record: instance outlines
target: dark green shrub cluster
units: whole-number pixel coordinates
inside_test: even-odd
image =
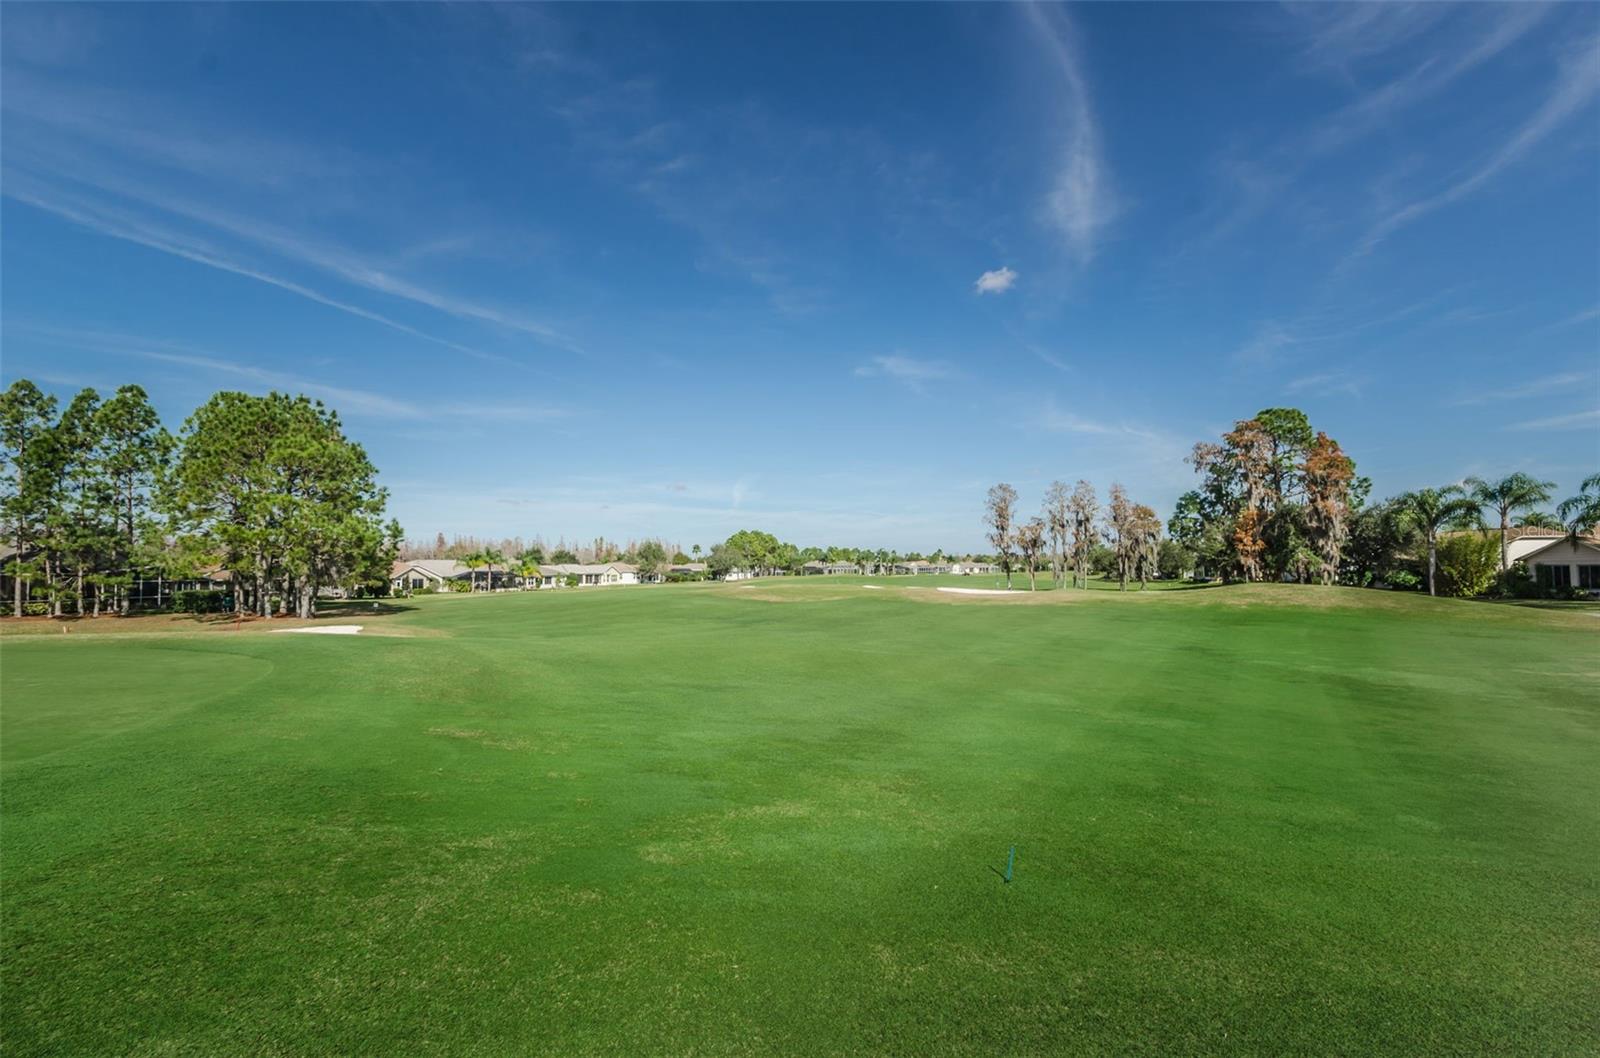
[[[225,591],[214,589],[190,589],[177,591],[174,596],[174,610],[183,613],[223,613],[227,608],[228,597]]]

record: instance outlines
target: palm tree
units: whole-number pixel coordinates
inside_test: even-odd
[[[1395,501],[1406,526],[1425,541],[1427,549],[1427,583],[1430,596],[1436,595],[1437,542],[1440,530],[1482,524],[1479,504],[1459,486],[1452,485],[1441,489],[1427,488],[1404,494]]]
[[[485,548],[479,555],[487,567],[486,576],[486,590],[493,590],[493,574],[495,565],[505,565],[505,557],[502,552],[492,548]]]
[[[529,579],[540,575],[540,564],[535,554],[531,551],[525,551],[517,559],[513,568],[513,572],[522,579],[525,587]]]
[[[1498,513],[1501,550],[1501,572],[1509,569],[1508,536],[1512,512],[1524,510],[1549,501],[1555,482],[1540,481],[1525,473],[1517,472],[1496,481],[1487,481],[1474,477],[1468,478],[1465,483],[1473,500],[1482,507],[1488,508]]]
[[[476,572],[486,564],[485,551],[475,551],[462,556],[460,560],[469,569],[472,590],[476,591]]]
[[[1592,531],[1596,523],[1600,523],[1600,474],[1594,474],[1582,481],[1579,494],[1564,501],[1558,507],[1558,514],[1566,523],[1565,527],[1574,538]]]
[[[1528,529],[1563,530],[1567,527],[1556,515],[1538,510],[1523,515],[1516,519],[1514,527]]]

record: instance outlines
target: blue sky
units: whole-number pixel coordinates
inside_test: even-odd
[[[221,6],[6,6],[3,45],[3,372],[60,392],[140,381],[174,425],[217,388],[291,389],[327,399],[374,456],[408,533],[639,538],[707,544],[748,526],[803,543],[977,549],[984,489],[1009,479],[1032,508],[1051,479],[1117,481],[1164,511],[1193,478],[1183,454],[1263,406],[1296,404],[1347,448],[1379,494],[1520,469],[1558,480],[1563,495],[1600,466],[1600,11],[1595,5],[1187,5]]]

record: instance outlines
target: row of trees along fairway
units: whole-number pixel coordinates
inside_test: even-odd
[[[1,517],[14,552],[4,571],[15,580],[13,614],[40,603],[54,615],[129,610],[133,584],[158,577],[180,581],[210,567],[228,572],[236,612],[313,616],[319,589],[383,588],[400,536],[398,523],[382,521],[387,497],[363,448],[346,437],[335,412],[303,396],[218,393],[189,418],[176,438],[165,430],[142,388],[126,385],[104,402],[93,389],[81,390],[58,416],[56,399],[21,379],[0,396]]]
[[[1189,460],[1204,482],[1178,499],[1167,531],[1202,567],[1227,579],[1339,582],[1350,585],[1425,586],[1430,594],[1471,595],[1514,592],[1526,572],[1511,568],[1507,548],[1512,527],[1563,530],[1575,537],[1591,534],[1600,518],[1600,474],[1584,480],[1579,494],[1560,503],[1557,515],[1535,509],[1551,501],[1555,484],[1518,472],[1492,481],[1473,477],[1456,484],[1410,491],[1377,503],[1367,504],[1372,482],[1355,474],[1355,463],[1328,434],[1314,430],[1304,413],[1294,408],[1268,408],[1239,423],[1216,443],[1197,443]]]
[[[1087,588],[1091,561],[1102,544],[1109,545],[1120,590],[1126,590],[1129,580],[1138,580],[1142,589],[1158,572],[1162,525],[1155,511],[1147,505],[1133,503],[1122,485],[1113,483],[1104,513],[1091,483],[1080,480],[1070,492],[1062,481],[1053,481],[1046,492],[1042,514],[1019,522],[1017,492],[1008,482],[992,486],[986,497],[985,516],[988,538],[1010,588],[1013,571],[1020,565],[1028,573],[1030,590],[1037,590],[1037,573],[1047,559],[1054,587],[1062,588],[1069,572],[1074,587]]]

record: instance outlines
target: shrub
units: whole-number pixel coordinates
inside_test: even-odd
[[[1419,590],[1422,584],[1422,578],[1418,575],[1407,570],[1399,569],[1390,572],[1384,580],[1392,589],[1401,590]]]
[[[471,581],[451,580],[448,583],[449,591],[459,593],[467,593],[472,591],[472,586]]]
[[[24,616],[48,616],[51,611],[51,607],[49,603],[45,602],[25,602],[23,609]]]
[[[189,589],[176,592],[174,596],[174,608],[177,612],[192,613],[214,613],[223,612],[226,607],[227,597],[225,591],[213,589]]]
[[[565,581],[566,587],[579,587],[581,582],[579,576],[575,574],[568,574]]]
[[[1443,539],[1438,546],[1437,563],[1440,594],[1457,597],[1470,597],[1484,594],[1495,581],[1499,571],[1499,542],[1488,534],[1463,533]]]
[[[1534,599],[1541,598],[1546,594],[1523,562],[1519,561],[1512,564],[1502,583],[1503,593],[1515,599]]]

